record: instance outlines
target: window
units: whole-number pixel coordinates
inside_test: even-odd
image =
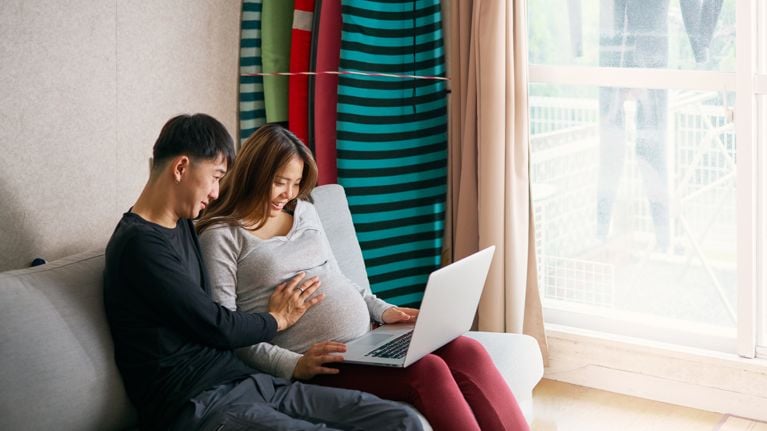
[[[767,153],[761,150],[758,154],[758,175],[760,189],[758,210],[759,216],[758,235],[763,241],[757,245],[758,254],[757,266],[757,278],[760,288],[757,289],[757,315],[762,319],[757,324],[759,329],[757,333],[757,350],[758,356],[767,358],[767,328],[767,238],[767,187]],[[755,91],[757,95],[756,107],[757,111],[756,120],[757,148],[763,149],[767,147],[767,55],[763,54],[767,46],[767,5],[761,2],[756,12],[757,40],[756,44],[757,56],[757,75],[755,81]]]
[[[767,51],[767,37],[755,31],[765,29],[765,4],[754,1],[718,0],[687,1],[565,0],[540,0],[528,3],[529,91],[531,174],[541,295],[548,322],[752,356],[765,341],[767,319],[757,320],[767,309],[767,296],[761,283],[765,244],[765,179],[758,166],[767,166],[756,142],[764,143],[767,114],[764,96],[754,96],[767,90],[765,59],[748,54]]]

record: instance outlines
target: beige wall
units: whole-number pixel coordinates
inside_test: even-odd
[[[0,5],[0,270],[25,267],[38,255],[50,260],[80,251],[103,247],[120,215],[130,207],[146,181],[151,147],[166,119],[179,113],[206,112],[221,120],[234,136],[236,129],[239,0],[150,0],[116,1],[1,0]]]

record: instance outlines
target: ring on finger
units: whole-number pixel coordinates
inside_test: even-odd
[[[303,293],[305,289],[304,288],[299,286],[299,287],[296,288],[302,292],[300,293]]]

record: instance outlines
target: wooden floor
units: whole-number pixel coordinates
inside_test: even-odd
[[[532,425],[532,431],[592,431],[613,430],[626,431],[767,431],[767,423],[662,403],[544,379],[538,385],[534,391],[534,415]]]

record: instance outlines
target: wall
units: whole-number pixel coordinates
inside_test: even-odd
[[[68,254],[104,246],[121,214],[131,206],[147,179],[151,148],[165,120],[179,113],[207,112],[222,121],[234,136],[236,132],[238,49],[240,1],[172,0],[99,1],[85,0],[59,1],[2,0],[0,10],[0,270],[25,267],[36,255],[51,260]]]

